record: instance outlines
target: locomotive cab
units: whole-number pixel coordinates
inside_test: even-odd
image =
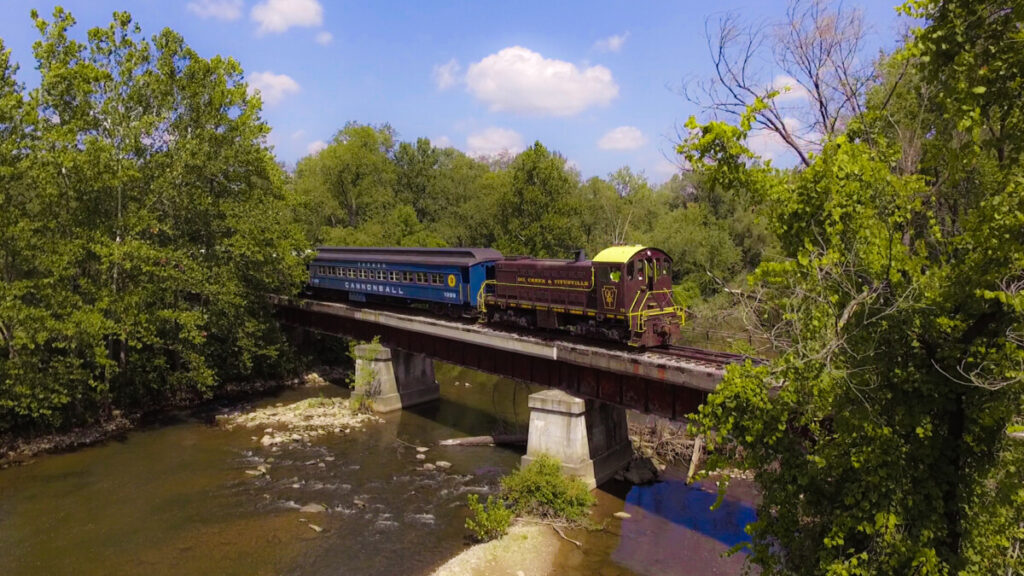
[[[599,310],[609,317],[622,317],[626,322],[630,335],[629,341],[631,345],[647,347],[667,344],[678,335],[683,316],[681,308],[675,305],[672,297],[671,258],[663,251],[657,248],[636,245],[610,247],[593,258]]]

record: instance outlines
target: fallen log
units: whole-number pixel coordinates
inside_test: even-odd
[[[448,439],[440,441],[438,445],[447,446],[483,446],[506,445],[526,445],[527,441],[527,436],[523,435],[495,435],[493,436],[481,436],[458,438]]]

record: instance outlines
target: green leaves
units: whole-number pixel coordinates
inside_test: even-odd
[[[0,176],[0,273],[0,342],[7,353],[0,357],[0,427],[56,427],[91,420],[113,409],[156,404],[208,394],[226,379],[246,378],[280,368],[287,355],[263,297],[267,293],[291,293],[302,284],[304,243],[285,214],[281,172],[261,142],[270,129],[260,121],[258,100],[248,97],[239,64],[229,59],[200,57],[169,29],[146,41],[128,13],[117,13],[109,27],[90,29],[87,44],[68,39],[74,18],[58,7],[51,23],[33,14],[42,38],[33,46],[42,81],[27,95],[0,71],[0,128],[0,147],[30,151],[4,157],[13,161]]]
[[[495,225],[496,229],[495,247],[506,254],[524,254],[540,257],[567,258],[572,250],[579,247],[582,241],[575,219],[581,208],[576,194],[578,183],[575,176],[566,169],[565,159],[550,152],[541,143],[537,142],[515,158],[509,168],[510,186],[499,193],[496,199]]]
[[[690,122],[691,136],[682,149],[700,176],[763,201],[784,254],[781,260],[762,263],[750,279],[751,311],[780,352],[768,367],[733,367],[696,418],[705,430],[719,435],[717,465],[752,469],[763,492],[758,522],[752,527],[754,559],[772,574],[988,574],[1020,571],[1024,493],[1019,480],[1024,447],[1005,433],[1024,414],[1024,324],[1020,296],[1024,282],[1024,229],[1019,142],[1010,137],[1022,109],[1005,91],[1024,82],[1019,50],[1010,50],[1009,38],[1019,34],[1021,11],[967,2],[919,2],[907,6],[932,22],[905,51],[881,64],[885,77],[847,133],[827,143],[802,173],[779,173],[759,164],[743,149],[746,128]]]

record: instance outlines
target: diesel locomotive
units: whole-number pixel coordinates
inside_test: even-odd
[[[635,245],[609,247],[589,260],[580,251],[574,260],[505,257],[498,251],[482,248],[389,248],[321,247],[310,264],[308,292],[314,297],[359,302],[381,302],[427,308],[440,314],[477,317],[483,322],[510,324],[527,328],[558,329],[582,336],[613,340],[639,347],[652,347],[669,344],[678,335],[684,316],[672,298],[671,257],[657,248]]]

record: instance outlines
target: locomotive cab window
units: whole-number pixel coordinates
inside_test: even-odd
[[[635,262],[631,261],[627,263],[626,270],[626,275],[628,280],[634,280],[634,263]]]

